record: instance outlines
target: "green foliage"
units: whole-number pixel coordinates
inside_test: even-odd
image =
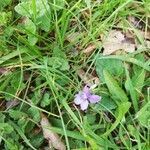
[[[5,91],[11,94],[12,94],[12,95],[6,94],[5,96],[6,100],[8,100],[9,101],[14,99],[13,95],[14,96],[15,96],[16,93],[19,87],[20,92],[21,91],[25,88],[25,84],[23,82],[19,82],[21,81],[21,74],[19,70],[18,72],[14,73],[12,77],[11,76],[11,80],[9,80],[9,85],[8,83]]]
[[[39,122],[41,118],[39,110],[35,109],[37,108],[32,107],[28,109],[28,113],[35,122]]]
[[[0,26],[4,26],[8,24],[11,18],[12,14],[11,12],[6,12],[8,13],[4,12],[0,12]]]
[[[116,116],[114,117],[116,117],[116,121],[111,125],[110,129],[109,129],[102,135],[106,136],[110,134],[110,132],[112,132],[117,126],[121,121],[123,118],[124,116],[125,118],[125,115],[128,111],[131,105],[132,104],[128,102],[125,102],[121,103],[118,107],[118,108],[116,112]]]
[[[48,59],[48,65],[55,69],[59,69],[63,71],[69,70],[69,66],[67,61],[62,58],[56,57],[52,57]]]
[[[57,11],[64,8],[65,4],[65,1],[63,0],[55,0],[54,3],[53,9]]]
[[[50,25],[50,7],[47,0],[39,0],[35,1],[35,4],[34,1],[26,0],[28,1],[23,1],[16,6],[15,8],[16,12],[23,16],[25,16],[29,18],[31,18],[31,20],[33,20],[35,24],[43,30],[48,31],[49,31]]]
[[[14,130],[12,126],[7,123],[0,123],[0,132],[3,133],[3,132],[7,134],[9,134]]]
[[[12,138],[8,138],[6,142],[5,143],[5,149],[8,150],[19,150],[19,148],[16,144],[14,140]]]
[[[50,105],[51,102],[50,95],[49,93],[45,93],[41,101],[41,105],[40,103],[41,107],[45,107],[49,105]]]
[[[136,96],[136,92],[130,77],[129,74],[128,70],[127,69],[126,67],[126,78],[127,78],[125,83],[125,87],[127,91],[129,91],[133,104],[135,111],[138,111],[138,100]]]
[[[43,113],[51,124],[50,131],[58,134],[67,149],[84,149],[95,150],[99,149],[106,150],[112,149],[116,150],[123,149],[129,149],[149,150],[150,145],[149,141],[150,109],[149,101],[150,89],[149,90],[150,81],[149,74],[150,70],[149,51],[146,36],[149,32],[148,17],[149,7],[148,0],[138,2],[130,0],[115,1],[109,0],[104,1],[94,0],[77,1],[53,0],[22,0],[18,1],[6,0],[0,0],[0,149],[12,150],[43,149],[47,148],[49,142],[44,137],[40,122]],[[124,53],[121,49],[114,55],[105,56],[102,54],[103,44],[103,35],[110,30],[120,30],[124,34],[132,31],[133,37],[129,38],[125,42],[135,41],[137,49],[132,53]],[[100,82],[93,90],[101,97],[101,101],[96,104],[90,104],[86,111],[81,111],[79,106],[74,104],[75,94],[79,92],[92,76],[97,77],[97,74]],[[135,24],[132,23],[129,16],[135,18]],[[137,34],[141,29],[145,32],[144,35]],[[84,48],[89,51],[91,47],[91,52],[85,54]],[[85,70],[85,74],[79,74],[81,69]]]
[[[28,117],[27,116],[27,114],[18,110],[16,110],[10,109],[9,112],[10,117],[11,117],[16,120],[20,119]]]
[[[10,4],[11,4],[12,0],[3,0],[1,1],[0,2],[0,11],[5,7]]]
[[[32,93],[31,96],[32,98],[31,99],[32,101],[36,106],[40,101],[42,97],[41,92],[41,90],[39,89],[35,91],[33,95]]]
[[[111,97],[104,95],[102,95],[102,97],[101,102],[94,106],[95,111],[96,110],[101,110],[106,111],[110,110],[108,111],[115,109],[117,106],[115,102],[114,102],[112,98],[111,100]]]
[[[55,69],[58,69],[62,71],[66,71],[69,70],[70,67],[67,60],[66,56],[64,52],[57,44],[58,43],[54,43],[53,53],[52,57],[48,58],[48,65]]]
[[[115,75],[116,77],[120,77],[124,76],[124,69],[123,64],[120,60],[114,59],[101,59],[101,57],[99,57],[96,62],[96,70],[98,74],[100,79],[103,81],[104,81],[103,69],[104,70],[110,71],[108,72],[112,75]]]
[[[5,115],[4,114],[0,112],[0,123],[4,123],[5,119]]]
[[[39,134],[35,135],[34,134],[30,135],[31,137],[30,136],[31,140],[31,144],[36,148],[40,147],[44,141],[43,135],[41,134]]]
[[[123,102],[128,101],[128,97],[127,97],[125,92],[124,91],[119,85],[117,82],[108,71],[104,70],[103,72],[106,84],[111,94],[113,99],[117,101],[116,102],[118,101]]]
[[[28,36],[28,40],[31,45],[35,45],[38,39],[35,34],[36,34],[36,27],[34,23],[28,18],[26,18],[25,21],[24,26],[25,32],[26,32]]]
[[[150,127],[150,112],[149,114],[150,110],[150,102],[148,102],[137,112],[136,116],[141,125],[148,128]]]

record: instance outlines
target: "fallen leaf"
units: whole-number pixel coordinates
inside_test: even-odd
[[[85,84],[91,85],[95,84],[93,85],[98,85],[100,81],[99,82],[99,78],[90,74],[86,74],[86,73],[83,69],[79,69],[77,72],[78,76],[82,79]]]
[[[48,140],[49,146],[49,148],[54,148],[58,150],[66,150],[66,146],[64,144],[61,140],[59,136],[57,136],[59,135],[55,133],[49,129],[51,126],[51,125],[48,120],[44,114],[41,115],[42,118],[40,124],[41,122],[42,131],[43,129],[43,134],[44,138]]]
[[[140,35],[144,37],[145,39],[150,40],[150,31],[145,32],[140,30],[138,31]]]
[[[20,102],[17,100],[14,100],[6,102],[6,106],[7,110],[18,105]]]
[[[90,46],[89,44],[87,48],[83,50],[83,53],[88,55],[92,53],[96,48],[96,45],[94,44],[90,44]]]
[[[119,50],[123,50],[130,53],[134,52],[136,47],[134,43],[127,38],[126,39],[124,35],[121,31],[113,30],[111,31],[110,31],[107,37],[102,37],[103,49],[104,47],[103,55],[109,55]]]
[[[140,30],[136,30],[137,33],[138,33],[138,37],[139,36],[146,40],[150,40],[150,31],[145,32]],[[129,31],[125,33],[126,37],[131,38],[135,38],[137,35],[136,33]]]
[[[133,16],[129,16],[128,19],[128,21],[136,28],[141,29],[145,26],[144,25],[141,20]]]
[[[66,38],[66,40],[70,42],[71,43],[73,43],[77,41],[82,35],[82,34],[78,32],[76,32],[69,34]]]
[[[137,48],[138,46],[138,49],[142,49],[145,48],[143,49],[148,48],[150,47],[150,41],[149,40],[145,40],[144,45],[138,44]]]
[[[6,68],[0,68],[0,75],[3,74],[1,75],[6,74],[9,72],[10,72],[10,70]]]

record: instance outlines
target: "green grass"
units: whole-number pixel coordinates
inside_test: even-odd
[[[69,0],[24,0],[20,1],[6,0],[0,3],[0,145],[1,149],[10,150],[42,149],[48,146],[48,142],[44,138],[40,123],[41,117],[41,113],[44,113],[52,125],[48,129],[58,134],[68,150],[71,149],[108,150],[112,149],[125,150],[149,150],[150,144],[150,47],[146,46],[146,41],[135,26],[127,19],[130,16],[136,17],[141,24],[142,21],[142,29],[146,34],[150,29],[150,4],[149,0],[142,0],[138,1],[134,0],[104,0],[101,2],[98,0],[73,1]],[[131,31],[134,33],[134,38],[136,42],[142,45],[142,49],[137,46],[136,52],[130,54],[124,53],[117,55],[102,56],[103,46],[100,37],[113,29],[121,30],[122,32]],[[84,87],[84,76],[93,75],[99,77],[100,82],[94,90],[94,93],[101,96],[102,100],[97,104],[91,104],[85,113],[77,106],[73,103],[74,95]],[[89,55],[84,54],[83,51],[90,44],[94,44],[97,48]],[[82,79],[78,76],[78,69],[84,69],[85,73]],[[6,107],[9,103],[15,101],[19,102],[14,106]],[[67,38],[72,35],[71,39]]]

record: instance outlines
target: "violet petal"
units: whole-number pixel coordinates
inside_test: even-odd
[[[89,95],[88,101],[89,99],[90,103],[96,103],[100,101],[101,99],[101,97],[97,95],[91,95],[90,97]]]
[[[81,110],[85,111],[83,110],[86,110],[88,108],[89,102],[86,100],[85,100],[80,104]]]
[[[81,94],[82,99],[87,100],[88,98],[88,97],[87,93],[82,92],[82,96]]]
[[[83,89],[83,93],[85,93],[87,97],[91,95],[90,88],[86,85]]]
[[[74,103],[77,105],[80,105],[84,100],[81,96],[80,94],[81,93],[75,95]]]

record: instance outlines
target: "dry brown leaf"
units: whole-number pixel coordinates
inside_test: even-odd
[[[149,49],[150,47],[150,41],[147,40],[146,43],[146,45]]]
[[[77,72],[78,76],[82,79],[85,84],[91,85],[95,84],[98,85],[100,81],[99,82],[99,78],[94,76],[90,74],[86,74],[86,73],[83,69],[79,69]]]
[[[136,47],[134,43],[133,43],[129,40],[125,38],[124,34],[121,31],[113,30],[111,31],[110,31],[107,37],[103,37],[102,41],[103,43],[103,49],[104,47],[103,55],[109,55],[119,50],[123,50],[130,53],[134,52]]]
[[[13,100],[11,101],[6,102],[6,106],[7,110],[16,106],[21,102],[17,100]]]
[[[10,72],[11,72],[11,70],[7,68],[0,68],[0,76],[2,74],[3,75],[4,74],[5,75]]]
[[[144,49],[142,48],[146,49],[144,48],[150,48],[150,41],[148,40],[147,39],[144,43],[144,45],[138,44],[137,48],[138,46],[138,49]]]
[[[82,36],[81,33],[77,32],[76,32],[69,34],[66,38],[66,40],[70,42],[70,43],[74,43],[75,42]]]
[[[137,30],[138,35],[139,36],[146,40],[150,40],[150,31],[145,32],[140,30]],[[135,38],[137,35],[135,33],[131,32],[129,32],[129,31],[125,33],[126,37],[131,38]]]
[[[145,32],[140,30],[138,31],[141,36],[144,36],[142,37],[148,40],[150,40],[150,31]]]
[[[136,28],[141,29],[145,26],[144,25],[141,20],[133,16],[129,16],[128,19],[128,21]]]
[[[87,48],[83,50],[83,54],[84,53],[88,55],[92,53],[96,48],[95,44],[90,44]]]
[[[49,148],[54,148],[58,150],[66,150],[66,146],[64,144],[61,140],[59,136],[57,136],[59,135],[55,133],[49,129],[51,126],[51,125],[48,120],[44,114],[40,115],[42,116],[41,120],[40,124],[41,122],[41,126],[43,131],[44,138],[48,140],[49,146]]]

